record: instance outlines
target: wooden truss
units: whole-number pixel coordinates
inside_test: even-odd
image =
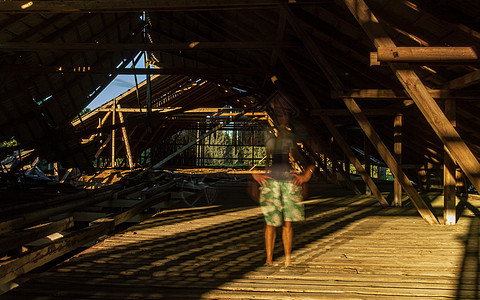
[[[480,164],[466,144],[455,129],[451,121],[453,118],[453,109],[451,104],[448,105],[448,113],[450,120],[440,108],[419,78],[407,63],[397,63],[391,62],[390,67],[402,84],[408,94],[413,100],[432,128],[445,146],[446,153],[457,163],[478,191],[480,187]],[[346,5],[374,44],[377,49],[397,47],[393,41],[383,29],[377,19],[363,0],[345,0]],[[445,207],[446,223],[451,223],[453,218],[452,215],[455,200],[450,189],[452,166],[453,162],[447,161],[448,166],[446,169],[448,174],[447,193],[447,202]]]
[[[409,196],[422,217],[427,223],[432,224],[439,223],[431,210],[415,189],[408,178],[403,172],[398,163],[388,149],[353,98],[349,97],[343,98],[345,104],[354,117],[391,170]],[[304,30],[300,25],[295,16],[288,6],[284,5],[283,8],[287,13],[287,18],[292,27],[304,44],[304,45],[314,60],[324,73],[329,81],[336,90],[345,90],[344,86],[326,59],[312,39]],[[375,191],[371,191],[375,194]]]

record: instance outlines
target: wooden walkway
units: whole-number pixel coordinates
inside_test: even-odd
[[[293,267],[282,268],[282,255],[281,234],[277,235],[275,266],[264,266],[263,223],[259,208],[255,206],[227,207],[214,207],[198,209],[181,209],[162,212],[144,222],[106,239],[69,260],[45,272],[30,275],[30,279],[19,287],[0,297],[4,299],[260,299],[479,299],[479,270],[480,220],[472,214],[463,216],[457,226],[427,225],[415,210],[407,207],[382,209],[371,197],[346,195],[338,190],[333,193],[329,185],[330,193],[312,197],[307,205],[307,221],[295,224]]]

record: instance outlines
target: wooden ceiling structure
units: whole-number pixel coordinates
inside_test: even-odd
[[[367,150],[366,140],[370,141],[373,155],[384,161],[396,177],[397,192],[403,188],[428,224],[438,222],[413,186],[401,166],[437,165],[445,169],[447,219],[452,222],[454,199],[451,189],[455,169],[461,170],[476,188],[480,191],[480,136],[479,132],[480,62],[476,49],[480,49],[480,5],[477,1],[387,0],[252,0],[248,1],[232,0],[177,1],[165,0],[1,1],[0,8],[0,85],[2,92],[0,103],[0,139],[17,138],[21,144],[31,146],[48,159],[86,168],[99,146],[93,143],[81,143],[81,138],[88,139],[92,132],[73,129],[70,121],[118,74],[172,75],[179,80],[203,79],[210,85],[244,92],[251,96],[243,105],[254,107],[277,91],[299,108],[301,120],[315,139],[315,147],[322,153],[328,153],[328,143],[332,136],[345,156],[356,168],[381,204],[387,204],[351,148]],[[146,51],[154,68],[133,69],[127,66],[138,57],[139,51]],[[220,108],[225,100],[219,93],[217,100],[207,97],[192,103],[192,97],[186,98],[182,105],[192,104],[189,108],[212,107],[201,101],[217,101]]]

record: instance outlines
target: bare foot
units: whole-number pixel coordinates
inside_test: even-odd
[[[267,265],[273,265],[273,264],[272,260],[268,260],[264,263]]]
[[[291,263],[290,260],[291,259],[286,257],[285,260],[284,265],[285,267],[289,267]]]

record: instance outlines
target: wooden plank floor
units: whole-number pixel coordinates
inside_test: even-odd
[[[282,255],[281,234],[277,235],[275,266],[264,266],[263,233],[263,222],[259,208],[255,206],[235,205],[197,209],[181,209],[163,212],[123,232],[106,239],[69,260],[45,272],[36,274],[28,282],[0,297],[7,299],[245,299],[479,299],[479,269],[480,221],[472,214],[466,214],[456,226],[427,225],[411,207],[381,209],[374,199],[364,196],[354,196],[328,186],[330,192],[311,197],[307,209],[307,220],[295,224],[293,267],[282,268]],[[233,192],[222,196],[234,199],[244,194]]]

